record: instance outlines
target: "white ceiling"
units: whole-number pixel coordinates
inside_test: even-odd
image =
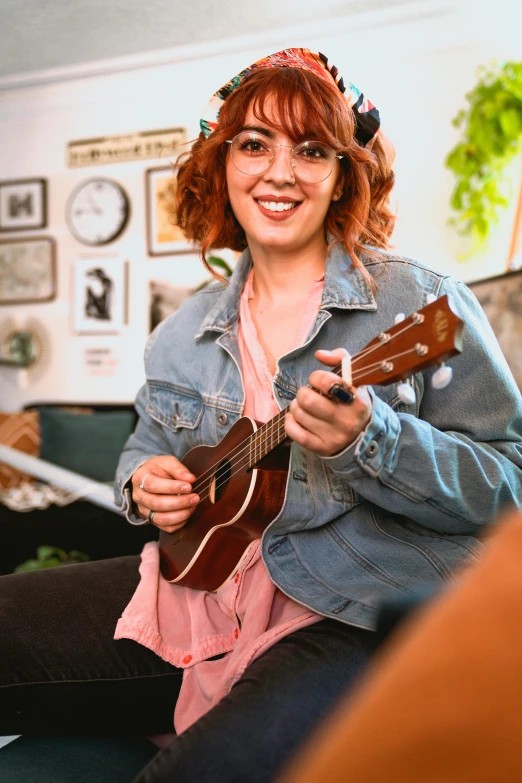
[[[192,44],[197,44],[256,33],[268,33],[272,30],[332,19],[332,26],[338,18],[391,7],[410,4],[412,0],[191,0],[62,0],[0,0],[0,15],[2,26],[0,53],[0,79],[25,73],[65,67]]]

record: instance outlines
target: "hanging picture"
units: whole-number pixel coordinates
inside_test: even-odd
[[[51,301],[56,295],[56,270],[55,241],[49,237],[32,237],[28,239],[0,241],[0,304],[19,304]]]
[[[169,208],[174,200],[177,181],[174,166],[150,169],[146,170],[147,242],[149,255],[156,256],[196,252],[198,251],[186,238],[180,228],[175,225]]]
[[[505,357],[519,387],[522,392],[522,352],[521,348],[522,322],[522,270],[520,270],[467,284],[480,302],[498,340]]]
[[[120,332],[126,321],[127,275],[127,264],[120,258],[98,258],[78,258],[75,263],[74,327],[76,332],[82,334],[103,333],[107,334]]]
[[[45,179],[24,179],[0,182],[0,232],[5,232],[44,228],[47,224],[47,199],[46,194],[47,184]]]

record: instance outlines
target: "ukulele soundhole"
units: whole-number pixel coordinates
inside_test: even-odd
[[[230,460],[223,460],[218,467],[213,476],[209,492],[209,499],[211,503],[218,503],[225,493],[227,486],[232,474],[232,468]]]

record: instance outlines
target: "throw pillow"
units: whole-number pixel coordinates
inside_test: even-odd
[[[0,443],[24,452],[32,456],[39,456],[41,437],[38,416],[38,412],[26,411],[27,412],[0,413]],[[9,489],[17,486],[23,481],[32,481],[31,477],[3,463],[0,463],[0,488]]]
[[[72,471],[100,482],[109,482],[114,480],[116,469],[124,444],[134,428],[135,418],[133,411],[106,411],[90,413],[74,413],[63,409],[41,406],[39,410],[42,437],[41,458]]]

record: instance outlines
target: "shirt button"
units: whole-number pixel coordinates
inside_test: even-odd
[[[236,628],[234,631],[234,638],[237,639],[238,639],[239,633],[238,629]]]
[[[219,424],[224,425],[226,425],[228,421],[228,417],[225,413],[221,413],[220,415],[219,413],[218,420]]]
[[[235,583],[238,583],[240,578],[239,572],[237,575],[236,573],[235,579]]]
[[[367,449],[366,452],[367,456],[371,457],[375,456],[378,450],[378,444],[373,439],[369,444]]]
[[[183,658],[183,662],[184,664],[188,664],[190,663],[192,659],[192,655],[188,655]]]

